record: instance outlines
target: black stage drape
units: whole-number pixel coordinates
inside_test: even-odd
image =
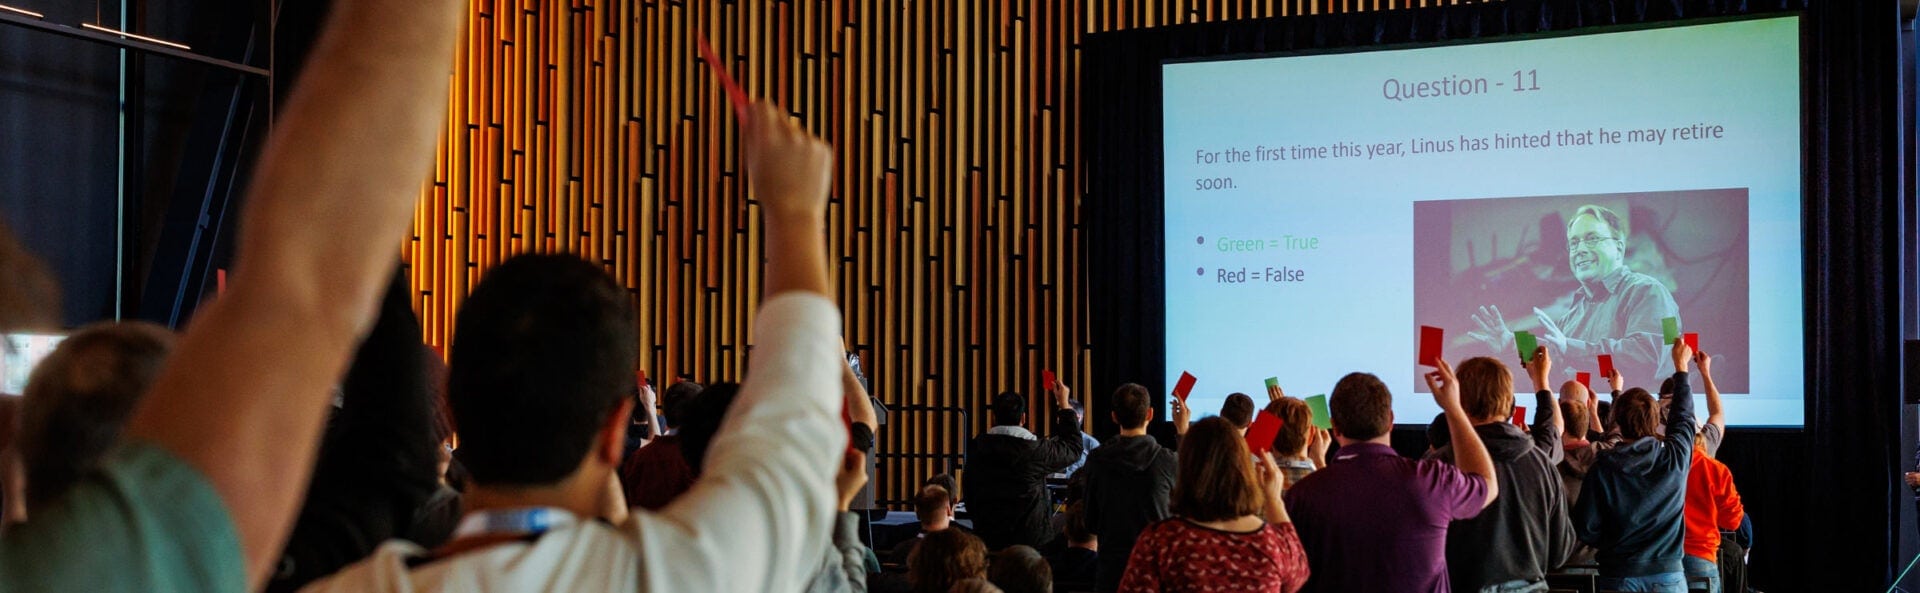
[[[1127,381],[1140,382],[1164,398],[1164,334],[1160,66],[1161,60],[1429,42],[1797,11],[1803,18],[1804,218],[1806,298],[1807,410],[1805,430],[1734,429],[1719,457],[1731,467],[1757,529],[1751,575],[1755,587],[1769,591],[1883,591],[1895,575],[1899,489],[1900,326],[1902,160],[1900,143],[1899,4],[1888,0],[1511,0],[1487,4],[1213,23],[1096,34],[1087,39],[1082,85],[1088,192],[1083,201],[1095,350],[1094,388],[1102,394]],[[1116,431],[1105,415],[1097,415],[1099,435]],[[1396,442],[1414,442],[1413,434],[1396,434]]]

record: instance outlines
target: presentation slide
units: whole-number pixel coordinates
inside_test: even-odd
[[[1196,418],[1216,414],[1229,393],[1247,393],[1263,406],[1268,376],[1294,398],[1325,394],[1348,371],[1376,373],[1393,392],[1397,424],[1427,424],[1438,413],[1417,360],[1422,325],[1442,328],[1443,357],[1454,363],[1476,356],[1496,356],[1512,369],[1520,405],[1534,406],[1516,344],[1530,339],[1551,352],[1553,388],[1585,371],[1607,401],[1599,369],[1603,355],[1634,385],[1654,392],[1673,371],[1667,334],[1690,335],[1707,354],[1732,425],[1802,426],[1804,388],[1800,19],[1792,16],[1499,42],[1163,65],[1165,161],[1166,385],[1185,373],[1196,377],[1189,401]],[[1691,382],[1698,398],[1705,392],[1697,369]]]

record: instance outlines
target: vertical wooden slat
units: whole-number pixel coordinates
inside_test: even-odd
[[[433,181],[423,187],[411,238],[402,251],[429,343],[445,351],[461,301],[486,269],[516,253],[565,250],[601,264],[633,293],[640,310],[641,367],[663,380],[738,381],[750,355],[752,314],[761,292],[764,252],[757,206],[746,191],[733,112],[691,46],[695,30],[707,34],[728,69],[756,96],[772,97],[834,145],[837,157],[826,240],[850,347],[862,352],[878,396],[891,405],[962,406],[975,411],[963,434],[926,415],[900,415],[882,434],[883,449],[912,453],[955,453],[955,438],[987,427],[986,400],[997,391],[1015,390],[1042,404],[1037,377],[1042,367],[1056,370],[1091,407],[1112,385],[1085,385],[1092,365],[1080,233],[1079,47],[1085,34],[1143,26],[1449,4],[1455,0],[1093,0],[1081,2],[928,0],[675,2],[588,0],[469,0],[469,22],[450,82],[450,119],[439,144]],[[914,458],[885,463],[876,481],[881,499],[904,500],[927,475],[951,468],[937,459]]]

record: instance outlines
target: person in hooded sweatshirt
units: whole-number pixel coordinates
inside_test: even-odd
[[[1466,360],[1458,367],[1462,406],[1495,465],[1501,496],[1475,517],[1454,521],[1447,532],[1446,554],[1452,591],[1507,593],[1546,590],[1545,574],[1565,561],[1574,544],[1556,464],[1564,455],[1561,445],[1563,423],[1556,409],[1554,393],[1546,388],[1552,360],[1543,346],[1525,366],[1536,393],[1536,417],[1529,432],[1510,422],[1514,406],[1514,381],[1506,366],[1495,358],[1479,357]],[[1426,456],[1453,464],[1454,453],[1451,443]]]
[[[992,551],[1016,545],[1040,548],[1055,536],[1051,527],[1052,504],[1044,483],[1046,478],[1079,460],[1084,448],[1077,419],[1068,402],[1070,391],[1057,380],[1048,387],[1055,409],[1050,437],[1042,439],[1023,427],[1028,417],[1026,396],[1008,391],[994,398],[992,408],[994,426],[969,442],[963,481],[964,502],[974,523],[975,533]]]
[[[1113,421],[1122,428],[1119,434],[1091,454],[1082,472],[1086,479],[1085,498],[1086,522],[1102,546],[1096,570],[1095,589],[1101,592],[1116,591],[1136,540],[1146,526],[1169,517],[1169,497],[1176,478],[1177,456],[1146,433],[1153,413],[1149,392],[1142,385],[1127,383],[1116,389],[1111,401]],[[1180,407],[1174,420],[1177,433],[1184,434],[1186,427],[1185,409]]]
[[[1617,441],[1612,438],[1591,438],[1597,435],[1592,430],[1595,425],[1594,411],[1598,400],[1592,391],[1576,381],[1570,381],[1562,385],[1562,398],[1559,405],[1564,425],[1561,439],[1564,457],[1557,465],[1567,508],[1571,509],[1578,501],[1584,479],[1599,452],[1612,447]],[[1563,564],[1567,566],[1588,566],[1593,564],[1595,551],[1576,540],[1573,551]],[[1619,374],[1617,370],[1610,379],[1616,388],[1620,386]]]
[[[1666,435],[1655,435],[1659,414],[1654,398],[1641,388],[1631,388],[1614,403],[1613,418],[1623,440],[1619,446],[1600,452],[1583,482],[1582,493],[1571,514],[1579,540],[1597,549],[1600,590],[1678,592],[1686,591],[1683,561],[1684,522],[1683,518],[1684,492],[1690,469],[1696,429],[1688,377],[1692,349],[1677,339],[1672,347],[1674,398],[1666,417]]]

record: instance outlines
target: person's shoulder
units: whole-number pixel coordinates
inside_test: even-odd
[[[425,557],[428,552],[414,543],[405,540],[393,539],[382,543],[367,557],[323,578],[316,580],[300,589],[301,593],[361,592],[412,589],[396,581],[398,579],[410,579],[412,575],[409,565],[417,558]]]
[[[1662,294],[1666,294],[1670,292],[1664,283],[1650,275],[1628,269],[1624,271],[1619,290],[1623,292],[1650,292]]]

